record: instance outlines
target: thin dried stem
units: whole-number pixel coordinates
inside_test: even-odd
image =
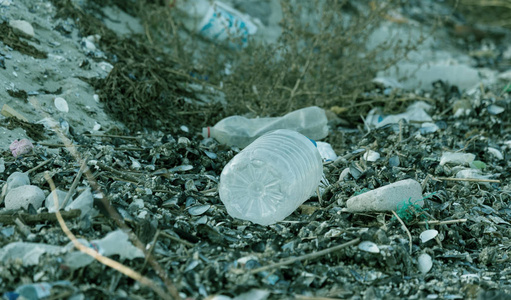
[[[59,204],[58,195],[54,192],[56,188],[54,182],[47,171],[44,176],[50,187],[53,194],[54,204],[56,210],[56,216],[60,226],[65,234],[72,242],[75,247],[82,252],[92,257],[101,263],[112,268],[125,275],[149,287],[163,299],[174,299],[169,295],[154,282],[150,279],[122,264],[100,254],[94,250],[80,243],[69,229],[66,224],[59,211]]]
[[[395,211],[391,211],[398,220],[401,223],[402,227],[406,232],[409,238],[409,247],[410,255],[412,252],[412,237],[410,232],[403,221],[402,220],[399,216]]]
[[[304,255],[290,258],[282,260],[279,262],[269,265],[250,270],[248,273],[251,274],[255,274],[264,271],[295,263],[295,262],[300,261],[314,259],[331,253],[339,250],[356,244],[360,242],[360,238],[357,238],[350,241],[340,245],[335,246],[319,251]]]

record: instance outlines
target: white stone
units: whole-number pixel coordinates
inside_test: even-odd
[[[29,185],[24,186],[16,187],[8,192],[5,198],[5,206],[7,210],[14,209],[18,209],[22,208],[27,209],[30,203],[36,209],[41,207],[45,198],[44,192],[37,186]]]
[[[16,33],[23,36],[31,38],[35,36],[34,30],[32,26],[29,22],[22,20],[11,20],[10,22],[9,20],[9,25],[13,30]]]
[[[433,264],[431,256],[425,253],[422,253],[418,258],[418,267],[420,272],[424,274],[428,273],[431,269],[433,265]]]
[[[377,211],[389,211],[393,210],[395,211],[404,203],[408,203],[409,199],[413,203],[422,207],[424,203],[422,193],[421,185],[416,181],[412,179],[408,179],[399,181],[353,197],[347,200],[346,206],[347,206],[346,210],[350,212]]]
[[[15,188],[22,186],[29,185],[30,183],[29,177],[26,173],[18,172],[14,172],[7,178],[6,182],[3,187],[2,192],[2,197],[6,196],[9,191]]]
[[[54,104],[57,109],[62,112],[68,113],[69,111],[68,103],[67,102],[64,98],[58,97],[54,99]]]

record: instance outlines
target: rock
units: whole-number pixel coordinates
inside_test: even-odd
[[[26,173],[18,172],[14,172],[7,178],[6,183],[3,188],[2,191],[2,198],[7,195],[8,192],[13,189],[22,186],[29,185],[30,183],[29,177]]]
[[[431,269],[433,265],[432,259],[431,256],[425,253],[422,253],[418,258],[418,268],[421,273],[424,274],[428,273]]]
[[[39,187],[31,185],[24,185],[13,189],[8,192],[5,199],[5,205],[6,209],[19,209],[21,208],[28,209],[29,204],[32,204],[35,209],[37,209],[41,207],[45,197],[44,193]]]
[[[422,206],[424,203],[422,199],[423,198],[421,185],[416,181],[412,179],[408,179],[399,181],[353,197],[347,200],[346,206],[347,206],[346,210],[350,212],[377,211],[386,211],[397,210],[399,205],[406,201],[410,200],[413,203]]]
[[[32,38],[35,36],[34,30],[32,26],[29,22],[22,20],[11,20],[10,22],[9,20],[9,25],[13,30],[15,33],[21,35],[25,37]]]

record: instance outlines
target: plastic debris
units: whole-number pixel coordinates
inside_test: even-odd
[[[93,205],[93,197],[90,188],[86,188],[77,198],[66,206],[65,209],[67,211],[75,209],[79,209],[81,212],[81,217],[83,217],[89,213],[92,209]]]
[[[369,162],[373,162],[377,161],[380,157],[380,154],[377,152],[372,150],[368,150],[368,151],[364,153],[363,158],[365,160]]]
[[[426,243],[428,241],[433,239],[438,235],[438,231],[434,229],[430,229],[430,230],[423,231],[419,236],[422,242],[422,243]]]
[[[420,133],[423,134],[433,133],[439,130],[440,128],[434,123],[430,122],[426,122],[421,124]]]
[[[268,225],[283,220],[311,196],[318,186],[323,174],[323,166],[321,157],[315,145],[306,137],[295,131],[283,129],[265,134],[235,156],[224,168],[221,174],[219,188],[219,195],[229,214],[233,217],[250,221],[262,225]]]
[[[0,159],[0,173],[3,173],[5,170],[5,162],[3,157],[1,158]]]
[[[46,253],[53,254],[57,254],[63,251],[62,247],[39,243],[19,242],[14,242],[7,245],[0,249],[0,259],[3,263],[7,263],[9,261],[20,260],[23,266],[38,265],[40,256]]]
[[[335,152],[330,144],[325,142],[316,142],[317,146],[317,148],[322,158],[326,161],[332,161],[336,159],[337,157],[336,153]]]
[[[16,158],[22,155],[30,153],[34,147],[32,143],[27,139],[23,139],[19,140],[16,140],[12,142],[9,148],[12,153],[12,155]]]
[[[487,110],[488,112],[493,115],[497,115],[505,111],[505,107],[504,109],[503,107],[493,104],[489,106],[488,105]]]
[[[444,165],[448,163],[450,164],[465,165],[469,165],[474,161],[475,157],[475,155],[470,153],[462,153],[444,152],[440,160],[440,165]]]
[[[359,249],[366,252],[373,253],[379,253],[380,251],[379,247],[373,242],[369,241],[363,241],[358,245],[358,249]]]
[[[488,153],[492,154],[493,156],[499,160],[503,160],[504,158],[504,157],[501,151],[497,149],[492,147],[488,147],[487,149]]]
[[[17,287],[15,291],[11,292],[4,293],[3,297],[9,300],[24,299],[31,300],[35,300],[44,299],[52,295],[52,289],[56,287],[61,287],[66,289],[66,290],[70,289],[76,291],[78,290],[73,287],[70,281],[65,280],[63,281],[52,282],[50,283],[46,282],[27,284]]]
[[[128,235],[120,229],[109,233],[103,238],[98,240],[94,240],[89,243],[88,241],[81,239],[77,240],[84,245],[93,249],[103,256],[119,255],[121,259],[132,259],[144,257],[143,251],[132,245],[128,238]],[[94,258],[80,251],[74,251],[67,254],[64,260],[67,266],[72,269],[77,269],[88,265],[94,261]],[[70,243],[64,248],[69,251],[74,248],[74,244]]]
[[[432,259],[431,256],[425,253],[422,253],[418,258],[418,265],[419,271],[423,274],[424,274],[428,273],[431,269],[433,265]]]
[[[380,108],[374,108],[370,110],[365,120],[366,126],[378,128],[389,124],[393,124],[397,123],[402,119],[408,122],[432,122],[432,119],[426,111],[432,107],[430,105],[422,101],[418,101],[408,107],[404,113],[393,115],[383,115]]]
[[[60,207],[65,199],[67,192],[65,192],[59,189],[56,189],[50,193],[46,198],[44,203],[49,212],[55,212],[56,210],[54,204],[54,195],[56,194],[58,198],[58,207]]]
[[[422,187],[417,181],[410,179],[406,179],[379,188],[371,191],[366,192],[348,199],[346,203],[346,210],[351,212],[372,211],[387,211],[396,210],[399,205],[406,201],[409,201],[422,207],[424,203],[422,193]]]
[[[221,42],[230,39],[229,45],[235,48],[239,47],[240,42],[243,47],[247,45],[248,41],[248,36],[253,35],[257,32],[259,21],[247,15],[242,13],[226,4],[218,1],[211,2],[206,0],[199,0],[195,1],[176,1],[176,6],[179,11],[184,14],[183,23],[188,30],[198,33],[209,40]]]
[[[261,118],[250,119],[240,116],[232,116],[224,119],[219,122],[213,127],[209,127],[203,128],[202,134],[205,138],[212,137],[216,139],[219,143],[244,148],[259,137],[268,132],[279,129],[287,129],[299,132],[309,138],[315,140],[320,140],[324,138],[328,135],[327,118],[324,110],[316,106],[312,106],[291,112],[281,117]]]

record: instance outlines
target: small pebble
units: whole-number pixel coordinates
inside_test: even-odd
[[[438,231],[434,229],[430,229],[430,230],[423,231],[420,235],[420,240],[421,238],[422,243],[424,243],[435,238],[438,234]]]
[[[423,274],[424,274],[428,273],[431,269],[433,265],[432,259],[431,256],[425,253],[422,253],[418,258],[418,265],[419,271]]]
[[[33,185],[25,185],[13,189],[8,192],[5,198],[5,208],[9,210],[12,209],[18,209],[22,208],[27,209],[30,204],[36,209],[41,207],[45,198],[44,192],[38,187]]]
[[[69,111],[68,103],[67,102],[64,98],[60,97],[56,97],[54,101],[54,104],[57,109],[58,110],[62,112],[68,113]]]
[[[9,25],[13,30],[16,34],[24,36],[29,38],[33,38],[35,35],[34,30],[32,26],[29,22],[22,20],[11,20],[10,22],[9,20]]]

